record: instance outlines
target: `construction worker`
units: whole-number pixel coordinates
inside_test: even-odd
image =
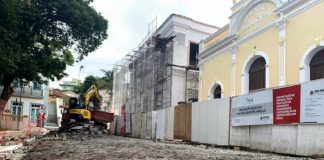
[[[44,127],[45,125],[45,121],[47,118],[47,116],[45,112],[42,114],[41,120],[42,124],[41,127]]]
[[[40,105],[39,108],[39,112],[37,118],[37,127],[44,127],[45,123],[45,119],[47,118],[45,111],[46,108],[45,105]]]
[[[42,125],[42,113],[38,113],[37,118],[37,127],[41,127]]]

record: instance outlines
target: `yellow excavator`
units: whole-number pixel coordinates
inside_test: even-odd
[[[77,98],[70,98],[69,103],[69,108],[64,111],[63,113],[62,122],[62,126],[67,127],[72,123],[69,123],[73,120],[74,122],[81,123],[85,123],[90,121],[94,121],[95,124],[100,124],[106,126],[106,123],[112,122],[114,114],[100,110],[100,104],[102,99],[99,94],[98,90],[95,85],[92,85],[87,91],[87,92],[83,94],[83,97],[79,99]]]

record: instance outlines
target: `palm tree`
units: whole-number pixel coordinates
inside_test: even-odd
[[[111,92],[113,85],[113,70],[109,70],[101,69],[102,72],[104,72],[104,76],[98,79],[98,88],[102,89],[106,89],[108,91],[110,90]]]

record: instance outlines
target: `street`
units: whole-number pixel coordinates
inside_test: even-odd
[[[101,134],[99,135],[76,135],[58,136],[41,138],[37,143],[22,159],[25,160],[50,160],[59,159],[63,160],[70,159],[88,160],[99,159],[200,159],[227,159],[231,160],[242,159],[310,159],[308,158],[299,158],[267,153],[261,153],[246,151],[235,151],[232,149],[227,149],[211,147],[208,147],[204,145],[191,145],[180,142],[161,142],[123,137],[112,136],[112,135]]]

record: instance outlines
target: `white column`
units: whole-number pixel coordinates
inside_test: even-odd
[[[286,84],[286,22],[285,18],[283,14],[279,15],[281,16],[279,22],[278,21],[279,35],[279,86],[282,86]]]
[[[204,97],[202,97],[203,93],[202,95],[203,87],[203,81],[202,83],[203,77],[203,64],[199,64],[199,87],[198,91],[199,97],[198,98],[200,102]]]
[[[232,42],[235,44],[231,47],[231,96],[235,96],[236,94],[236,57],[237,49],[235,43],[236,42]]]

